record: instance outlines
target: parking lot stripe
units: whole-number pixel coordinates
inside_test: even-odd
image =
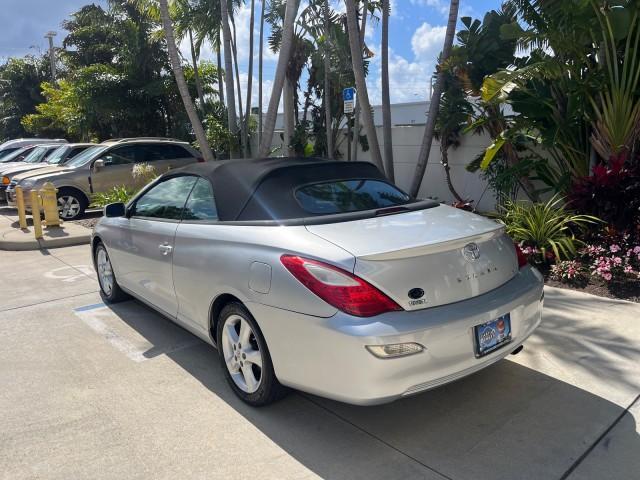
[[[105,305],[102,301],[101,303],[93,304],[80,307],[74,309],[75,312],[82,312],[104,307]]]

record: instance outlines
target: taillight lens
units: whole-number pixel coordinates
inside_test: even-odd
[[[528,264],[528,261],[526,256],[523,252],[521,248],[518,244],[514,242],[514,246],[515,246],[518,263],[518,268],[522,268]]]
[[[331,305],[348,314],[360,317],[369,317],[390,311],[398,311],[403,309],[399,305],[377,289],[362,279],[342,269],[325,263],[292,255],[282,255],[281,260],[282,264],[292,273],[294,277],[319,297]]]
[[[198,157],[197,159],[197,163],[205,163],[205,159],[201,157]]]

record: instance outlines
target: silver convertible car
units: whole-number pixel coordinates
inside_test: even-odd
[[[285,394],[288,387],[353,404],[378,404],[421,392],[477,372],[517,350],[540,323],[543,300],[543,279],[527,262],[499,223],[477,215],[434,202],[414,199],[388,182],[372,163],[280,158],[256,160],[236,160],[197,164],[163,174],[128,203],[108,205],[93,234],[92,251],[102,293],[107,302],[120,301],[132,295],[216,347],[229,385],[242,400],[255,406],[271,403]]]

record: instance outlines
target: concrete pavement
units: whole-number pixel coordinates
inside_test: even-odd
[[[81,225],[68,222],[63,223],[61,226],[49,228],[43,225],[43,237],[39,239],[35,239],[33,224],[31,216],[27,216],[27,229],[19,229],[19,222],[17,212],[14,208],[2,207],[0,210],[0,250],[14,251],[35,250],[45,248],[54,248],[88,244],[91,237],[92,230]]]
[[[214,349],[135,301],[107,307],[102,304],[86,245],[35,252],[0,252],[5,271],[0,280],[0,441],[0,479],[165,478],[211,478],[448,479],[640,479],[640,305],[551,288],[547,289],[543,324],[521,353],[461,381],[386,406],[354,407],[295,392],[274,406],[255,410],[239,402],[225,383]]]

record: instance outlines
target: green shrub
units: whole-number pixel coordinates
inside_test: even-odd
[[[547,261],[554,258],[558,261],[565,259],[574,259],[578,246],[584,244],[574,236],[584,230],[591,224],[600,223],[599,219],[593,216],[576,214],[566,208],[562,197],[555,196],[545,203],[535,203],[507,200],[500,210],[502,222],[505,224],[507,233],[516,241],[525,246],[533,247],[540,251],[541,256],[540,261]]]
[[[103,207],[111,203],[126,203],[136,193],[135,190],[122,186],[116,186],[105,192],[101,193],[97,193],[92,196],[92,201],[91,205],[96,208]]]

